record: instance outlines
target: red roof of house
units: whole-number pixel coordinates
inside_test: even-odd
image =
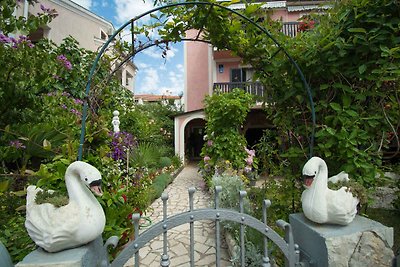
[[[152,102],[156,102],[164,100],[170,100],[179,99],[182,97],[171,95],[163,95],[145,94],[135,94],[134,97],[136,99],[142,99],[143,101]]]

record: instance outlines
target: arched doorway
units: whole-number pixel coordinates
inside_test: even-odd
[[[199,110],[193,112],[185,113],[178,115],[174,117],[175,131],[174,135],[175,135],[174,141],[175,143],[175,154],[179,156],[185,164],[187,160],[188,161],[196,161],[200,159],[201,149],[204,143],[204,139],[205,121],[204,110]]]
[[[202,119],[196,119],[192,120],[186,125],[184,130],[185,134],[185,152],[186,158],[190,161],[197,161],[201,159],[201,150],[204,144],[205,121]]]

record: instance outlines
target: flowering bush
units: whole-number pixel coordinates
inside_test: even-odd
[[[304,19],[306,20],[302,20],[299,24],[298,31],[301,32],[307,31],[313,29],[315,26],[315,21],[310,19]]]
[[[113,160],[105,158],[101,160],[103,166],[101,170],[105,186],[103,195],[100,201],[105,209],[107,225],[104,234],[105,238],[115,235],[122,237],[119,244],[121,246],[130,240],[133,234],[134,229],[131,220],[132,213],[145,213],[150,201],[150,193],[153,175],[149,174],[147,169],[141,168],[126,167],[126,163],[122,160]]]
[[[127,132],[110,132],[109,135],[111,136],[112,140],[110,145],[111,151],[111,155],[110,155],[113,160],[121,160],[126,162],[127,161],[128,153],[132,153],[133,152],[133,148],[137,145],[137,143],[133,135]]]
[[[247,166],[252,166],[253,164],[253,156],[249,156],[243,148],[247,145],[245,137],[238,130],[245,119],[252,103],[254,97],[240,89],[234,89],[231,93],[221,94],[216,94],[207,97],[205,101],[206,125],[206,135],[203,137],[206,142],[202,149],[201,155],[203,156],[203,160],[200,164],[200,169],[206,182],[209,183],[211,178],[215,171],[218,162],[223,162],[227,161],[231,164],[233,169],[242,170]],[[252,162],[247,164],[245,160]]]

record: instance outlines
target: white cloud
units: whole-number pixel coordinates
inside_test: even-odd
[[[101,5],[103,8],[108,7],[109,7],[109,2],[107,1],[103,1],[102,0]]]
[[[124,41],[128,42],[130,45],[132,42],[132,35],[130,29],[131,28],[124,28],[119,34],[120,38]]]
[[[136,66],[140,69],[145,69],[150,67],[150,65],[146,63],[139,61],[135,61]]]
[[[148,48],[142,51],[143,55],[144,53],[145,55],[155,59],[162,59],[162,50],[159,48],[154,46],[149,48]]]
[[[176,53],[178,50],[176,48],[172,47],[170,47],[168,51],[167,49],[167,58],[171,59],[172,58],[176,55]]]
[[[154,92],[158,91],[159,87],[160,80],[159,73],[156,69],[152,68],[146,68],[145,70],[144,68],[141,74],[142,75],[144,75],[143,81],[141,85],[141,88],[138,88],[139,90],[143,92],[147,92],[151,91]]]
[[[91,8],[93,3],[92,4],[92,0],[71,0],[74,2],[78,4],[87,9],[90,9]]]
[[[158,47],[154,46],[153,46],[142,51],[143,55],[144,53],[145,55],[155,59],[160,59],[165,60],[162,57],[163,50]],[[168,49],[167,52],[166,57],[167,61],[170,60],[175,57],[178,51],[179,50],[173,47],[170,47],[169,51]]]
[[[136,87],[137,93],[165,94],[179,95],[183,91],[184,87],[183,74],[183,68],[179,67],[181,64],[176,65],[172,71],[170,66],[165,68],[161,67],[156,68],[149,65],[145,63],[138,63],[137,62],[138,66],[142,66],[139,71],[138,76],[138,80],[142,80]]]
[[[152,1],[146,0],[144,3],[143,0],[114,0],[116,5],[116,11],[117,13],[115,18],[118,23],[124,23],[128,21],[134,17],[154,8],[153,3]],[[151,17],[147,16],[143,18],[143,20],[148,19]]]

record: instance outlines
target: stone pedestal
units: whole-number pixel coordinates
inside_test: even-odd
[[[393,244],[393,228],[385,226],[378,222],[357,215],[351,224],[346,226],[323,224],[317,224],[307,219],[302,213],[290,215],[289,219],[293,230],[294,240],[300,246],[302,260],[307,261],[309,266],[323,267],[327,266],[336,267],[351,267],[386,266],[391,267],[393,262],[394,254],[392,250]]]
[[[84,267],[103,266],[107,266],[108,260],[108,255],[103,247],[101,236],[95,240],[87,244],[87,245],[54,253],[45,252],[41,247],[26,256],[23,261],[18,263],[15,267]]]

